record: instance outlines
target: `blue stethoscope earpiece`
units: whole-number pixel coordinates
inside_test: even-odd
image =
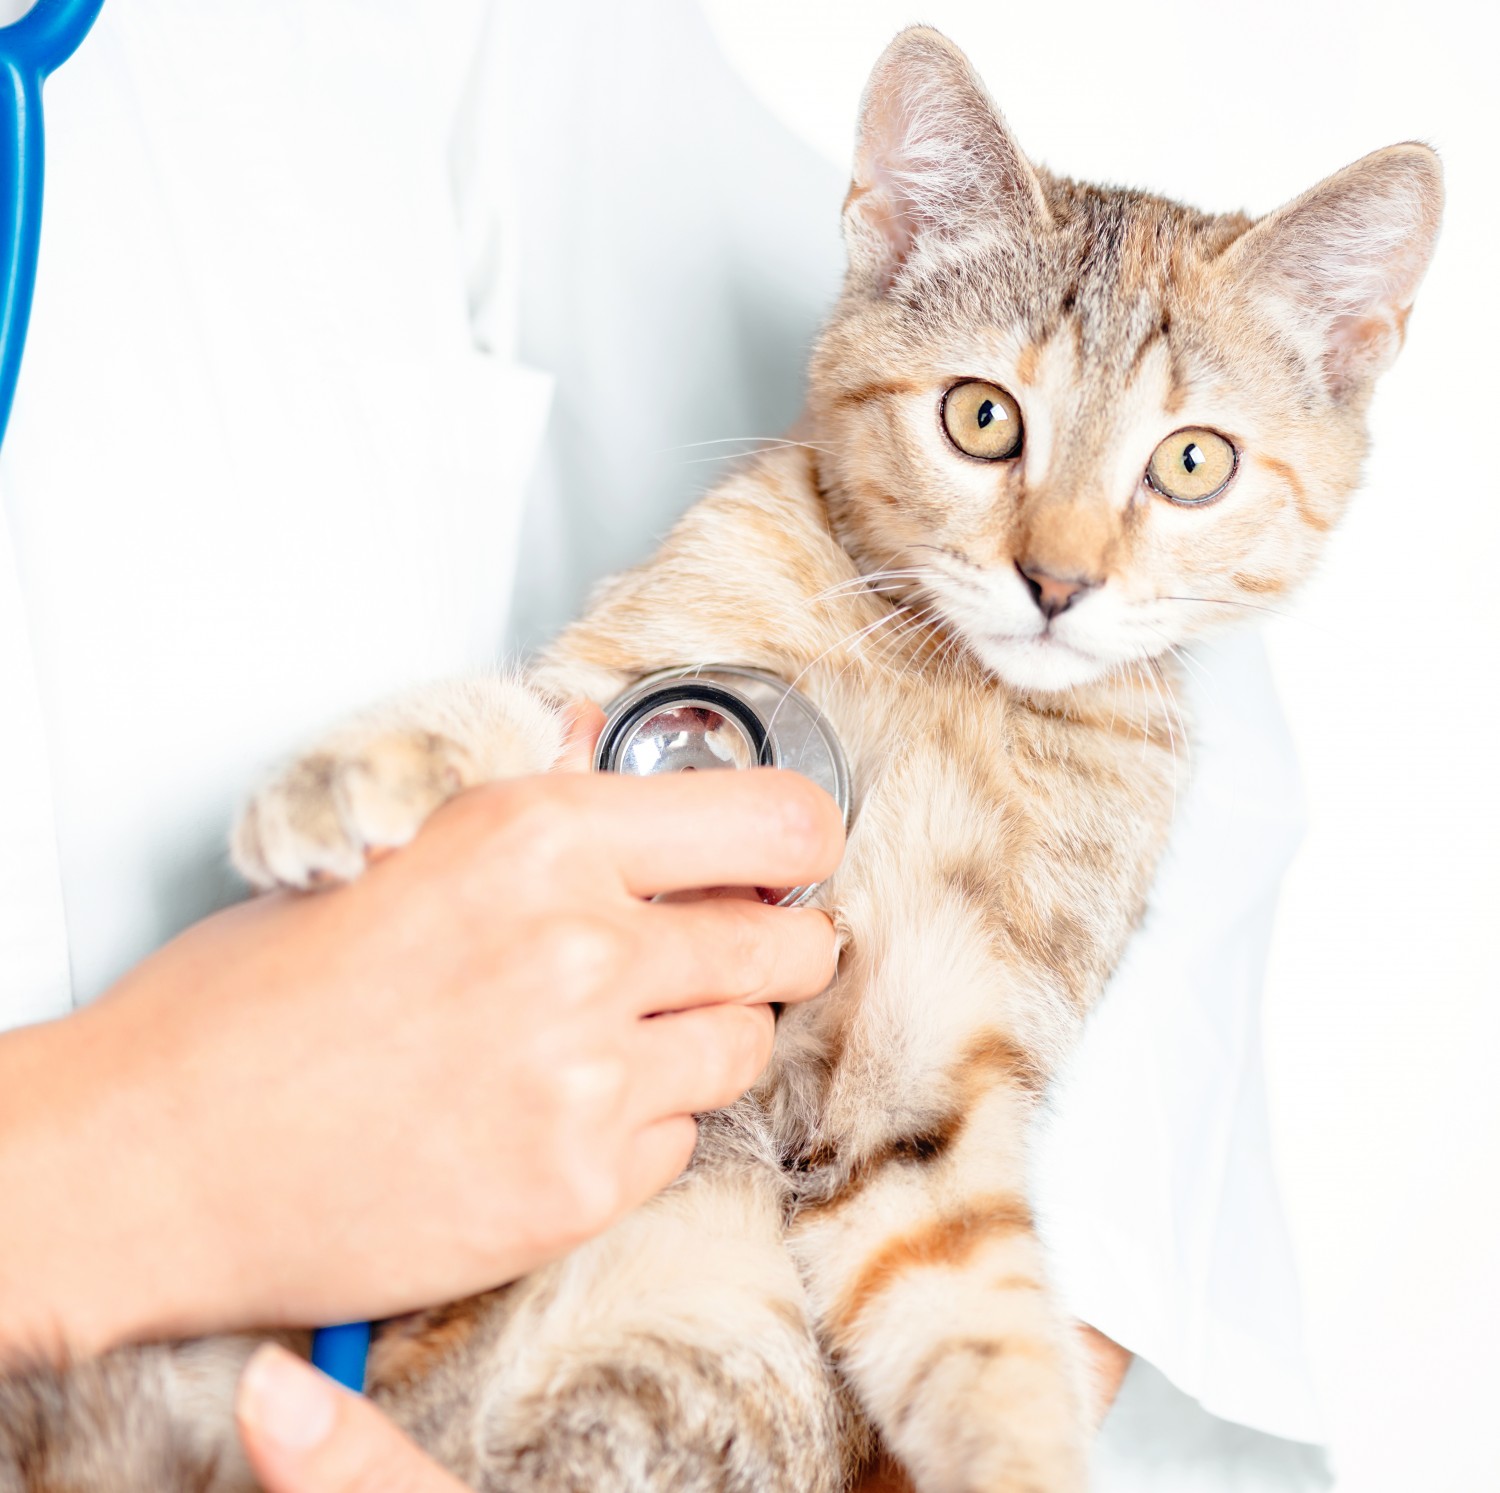
[[[754,669],[710,664],[655,673],[612,703],[595,766],[635,776],[706,767],[748,767],[760,762],[799,770],[830,791],[850,823],[849,772],[831,726],[813,705],[785,682]],[[27,331],[37,267],[43,188],[42,83],[79,47],[99,13],[104,0],[38,0],[24,17],[0,30],[0,76],[11,107],[0,106],[0,164],[11,176],[0,184],[0,443],[8,424]],[[372,1324],[360,1321],[319,1329],[313,1336],[312,1363],[351,1390],[363,1391]],[[810,886],[762,891],[763,899],[797,906],[817,888]]]
[[[9,107],[0,106],[0,168],[7,176],[0,184],[0,443],[7,427],[23,353],[36,275],[42,205],[44,148],[41,91],[43,80],[70,57],[90,30],[104,0],[38,0],[24,16],[0,30],[0,81]]]

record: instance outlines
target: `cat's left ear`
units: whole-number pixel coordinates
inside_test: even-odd
[[[914,26],[897,35],[876,64],[864,93],[858,130],[853,174],[844,216],[851,282],[883,295],[923,241],[1006,237],[1017,240],[1039,233],[1051,222],[1041,184],[961,50],[938,31]]]
[[[1367,388],[1395,357],[1403,341],[1406,320],[1436,243],[1443,201],[1442,171],[1435,152],[1423,144],[1406,142],[1364,156],[1255,224],[1226,251],[1223,267],[1264,304],[1322,374],[1331,397],[1340,401]]]

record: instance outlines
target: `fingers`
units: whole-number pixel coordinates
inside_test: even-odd
[[[641,1057],[636,1069],[636,1089],[647,1120],[707,1112],[730,1104],[753,1085],[770,1059],[774,1038],[775,1021],[768,1006],[719,1005],[660,1015],[640,1023]]]
[[[819,910],[779,908],[748,900],[716,899],[685,903],[656,904],[642,910],[650,970],[639,983],[644,1015],[730,1001],[755,1004],[803,1001],[824,991],[835,972],[836,940],[831,920]]]
[[[836,867],[843,853],[844,835],[841,812],[830,796],[804,776],[787,771],[756,769],[752,771],[679,773],[627,781],[603,775],[585,784],[592,802],[585,805],[598,832],[600,849],[617,868],[628,889],[637,896],[716,886],[796,886],[825,879]]]
[[[1087,1324],[1076,1323],[1075,1330],[1083,1347],[1092,1393],[1090,1408],[1095,1429],[1101,1424],[1118,1395],[1133,1358],[1132,1352]]]
[[[366,1400],[346,1392],[310,1366],[276,1346],[267,1343],[252,1356],[241,1378],[236,1406],[240,1435],[253,1467],[267,1493],[463,1493],[463,1485],[425,1455]]]
[[[590,771],[596,742],[605,722],[604,712],[593,701],[583,701],[572,706],[568,714],[568,731],[563,747],[553,771],[580,773]]]
[[[622,1213],[630,1210],[653,1197],[683,1173],[692,1157],[697,1138],[697,1122],[687,1113],[654,1120],[639,1131],[627,1160],[622,1189]]]

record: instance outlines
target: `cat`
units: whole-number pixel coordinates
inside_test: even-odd
[[[434,687],[348,724],[258,792],[235,833],[235,860],[255,885],[305,887],[358,874],[367,846],[400,844],[454,790],[553,764],[563,701],[606,701],[649,670],[709,660],[753,665],[795,682],[832,720],[852,763],[857,811],[844,864],[820,894],[844,939],[838,977],[821,1000],[783,1013],[771,1068],[748,1099],[703,1121],[695,1163],[679,1183],[565,1260],[496,1292],[384,1325],[371,1355],[371,1395],[414,1438],[475,1488],[521,1493],[789,1489],[833,1493],[882,1453],[923,1493],[1079,1493],[1088,1482],[1083,1368],[1047,1283],[1025,1188],[1027,1123],[1140,920],[1181,773],[1171,692],[1180,649],[1295,588],[1315,563],[1358,482],[1372,385],[1397,352],[1437,234],[1443,188],[1436,156],[1419,143],[1377,150],[1262,219],[1200,213],[1149,194],[1077,184],[1029,163],[958,48],[919,27],[894,39],[866,87],[844,220],[848,277],[814,352],[798,440],[752,460],[693,507],[647,563],[607,581],[526,678]],[[0,1490],[251,1487],[228,1409],[248,1338],[124,1350],[57,1376],[35,1371],[0,1380]]]

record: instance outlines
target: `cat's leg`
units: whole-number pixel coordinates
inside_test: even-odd
[[[838,1366],[884,1442],[923,1493],[1076,1493],[1086,1486],[1082,1372],[1071,1335],[1049,1295],[1026,1189],[1024,1142],[1042,1073],[1022,1045],[994,1032],[975,1038],[936,1091],[948,1095],[944,1108],[888,1133],[826,1168],[824,1196],[801,1211],[790,1233],[819,1328]]]
[[[239,1336],[201,1339],[174,1345],[124,1348],[62,1369],[41,1365],[0,1371],[0,1493],[251,1493],[259,1486],[242,1452],[234,1422],[233,1405],[239,1375],[259,1339]],[[275,1335],[295,1351],[307,1351],[305,1334]]]
[[[549,770],[563,749],[567,723],[558,699],[515,677],[494,675],[429,686],[353,718],[278,771],[252,797],[233,832],[232,853],[237,868],[255,887],[308,887],[324,880],[349,880],[360,873],[368,851],[406,844],[434,810],[461,790],[477,784]]]
[[[435,1356],[420,1335],[380,1345],[372,1362],[382,1406],[467,1482],[487,1493],[828,1493],[843,1488],[840,1412],[831,1375],[808,1320],[803,1288],[782,1240],[784,1184],[753,1127],[710,1116],[697,1163],[681,1181],[593,1242],[507,1291],[465,1324],[444,1313],[433,1324]]]

